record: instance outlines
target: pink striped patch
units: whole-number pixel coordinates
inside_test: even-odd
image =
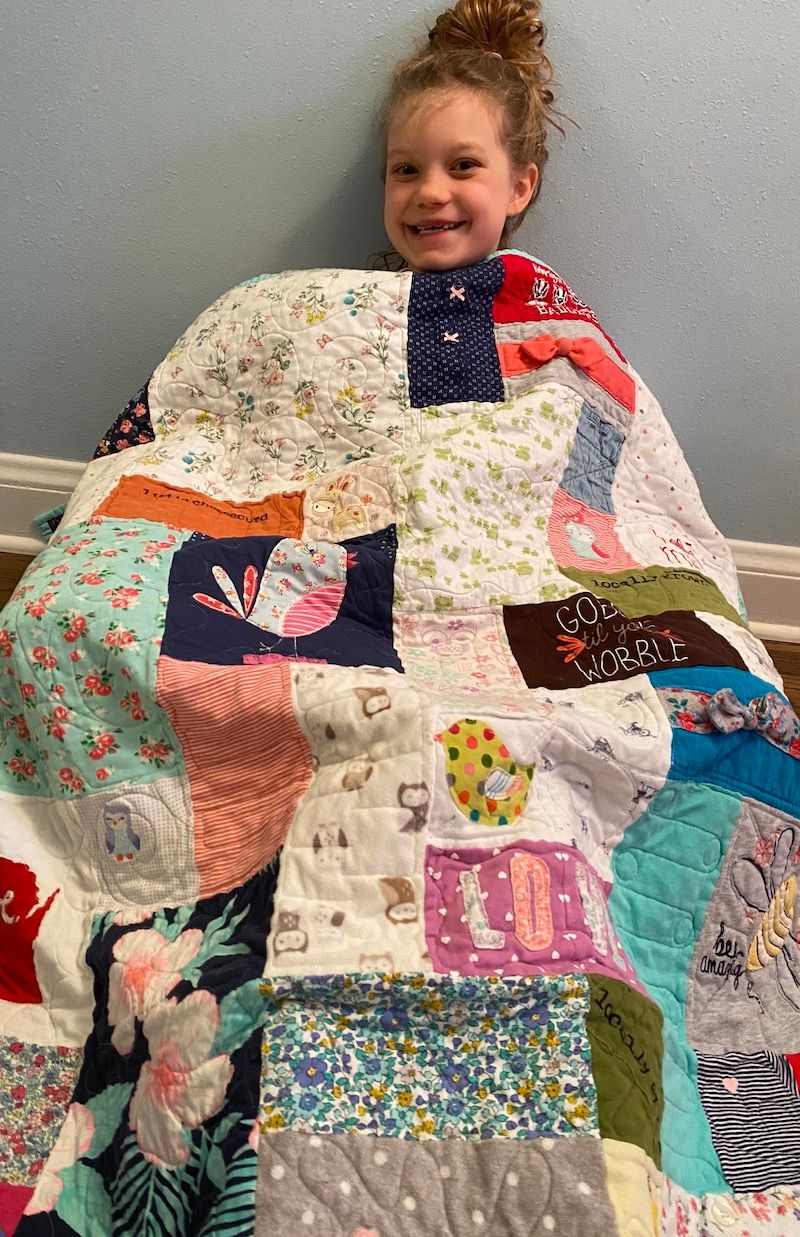
[[[559,487],[555,491],[552,509],[548,525],[548,541],[557,566],[610,573],[640,566],[631,556],[622,544],[616,530],[616,517],[588,506]]]
[[[329,625],[337,616],[345,591],[345,582],[316,587],[288,608],[281,623],[281,635],[291,637],[303,636],[317,631]]]
[[[182,747],[192,798],[195,838],[195,857],[200,876],[200,893],[203,897],[229,890],[259,871],[273,856],[284,841],[299,802],[311,780],[310,749],[293,712],[289,663],[237,666],[216,666],[161,657],[158,664],[157,698],[167,712]]]

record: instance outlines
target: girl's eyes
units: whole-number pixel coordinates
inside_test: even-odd
[[[462,173],[471,171],[480,166],[476,159],[468,158],[463,158],[456,161],[452,166],[452,170],[458,173]],[[393,168],[393,174],[401,178],[407,178],[417,174],[419,170],[415,165],[407,164],[401,164]]]

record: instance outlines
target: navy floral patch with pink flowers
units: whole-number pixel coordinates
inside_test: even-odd
[[[136,446],[153,441],[155,436],[151,420],[148,399],[148,382],[134,395],[112,425],[100,440],[92,458],[109,455]]]
[[[142,913],[109,912],[96,920],[87,958],[95,976],[95,1018],[64,1129],[62,1154],[70,1166],[57,1171],[59,1144],[38,1182],[37,1202],[52,1207],[24,1217],[16,1232],[22,1236],[72,1237],[71,1221],[83,1207],[95,1217],[97,1234],[141,1231],[138,1220],[143,1198],[163,1223],[163,1231],[187,1233],[237,1231],[214,1226],[244,1203],[251,1209],[257,1169],[256,1130],[261,1025],[265,1007],[260,987],[278,868],[276,862],[229,894],[203,899],[194,904]]]

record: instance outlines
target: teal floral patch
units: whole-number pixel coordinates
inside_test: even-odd
[[[405,1138],[485,1138],[598,1133],[596,1102],[585,1023],[589,989],[583,976],[537,976],[511,979],[403,974],[376,976],[329,976],[266,980],[261,988],[269,1007],[262,1048],[261,1131],[290,1129],[318,1133],[369,1133]]]
[[[0,788],[24,794],[44,794],[66,798],[132,779],[143,782],[184,771],[182,759],[166,715],[155,700],[156,670],[166,608],[168,578],[173,555],[187,536],[165,525],[143,521],[136,524],[95,517],[54,537],[21,579],[4,614],[5,627],[0,630],[0,666],[4,672],[0,726]]]

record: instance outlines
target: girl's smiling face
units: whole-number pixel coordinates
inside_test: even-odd
[[[389,240],[413,271],[442,271],[478,263],[497,248],[507,219],[524,208],[532,196],[539,176],[535,163],[519,170],[513,167],[500,138],[500,118],[495,103],[486,96],[459,86],[445,91],[431,90],[398,106],[388,127],[384,222]]]

